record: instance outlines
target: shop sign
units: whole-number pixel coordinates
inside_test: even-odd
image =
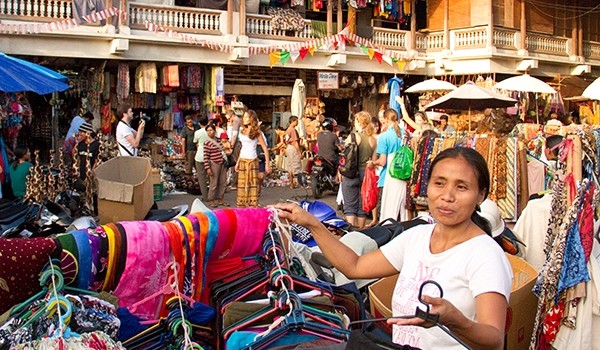
[[[339,83],[338,77],[339,79],[339,73],[337,72],[317,72],[317,87],[319,90],[330,89],[338,89],[339,87]]]

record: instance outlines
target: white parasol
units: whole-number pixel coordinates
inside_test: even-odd
[[[583,91],[582,96],[593,100],[600,100],[600,77],[593,82]]]
[[[433,91],[451,91],[456,89],[456,86],[448,82],[433,78],[418,83],[412,86],[405,91],[407,93],[419,93]]]
[[[499,90],[519,91],[523,92],[542,93],[550,93],[555,94],[556,90],[549,85],[543,81],[537,78],[533,77],[528,74],[524,74],[522,75],[508,78],[498,83],[494,86],[494,89]]]

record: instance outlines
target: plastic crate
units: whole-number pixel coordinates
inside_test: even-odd
[[[161,184],[154,184],[153,186],[154,196],[154,200],[155,202],[162,201],[163,199],[163,185]]]

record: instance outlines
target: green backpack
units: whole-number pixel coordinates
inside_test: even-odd
[[[404,145],[399,148],[395,153],[392,161],[389,168],[389,174],[394,178],[402,180],[408,180],[411,178],[414,155],[414,153],[410,147]]]

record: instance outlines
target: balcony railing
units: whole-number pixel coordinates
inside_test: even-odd
[[[552,36],[541,35],[535,34],[527,34],[526,39],[526,49],[531,52],[549,54],[554,55],[567,56],[569,55],[568,40],[567,38],[563,38]]]
[[[145,4],[132,2],[134,3],[129,3],[129,23],[132,28],[145,28],[146,22],[152,23],[175,31],[192,33],[207,34],[221,34],[221,21],[222,11],[184,7]]]
[[[600,43],[596,42],[585,42],[584,41],[583,46],[584,57],[587,58],[596,60],[600,60]]]
[[[409,32],[390,29],[374,27],[373,30],[373,36],[371,40],[376,45],[388,48],[392,48],[396,50],[406,50],[407,46],[407,39]]]
[[[442,32],[430,32],[426,37],[426,50],[431,51],[440,51],[444,49],[445,47],[445,40],[444,33]]]
[[[20,19],[34,21],[52,22],[72,18],[71,4],[71,0],[0,0],[0,16],[3,18]]]
[[[517,31],[509,29],[501,28],[493,28],[493,46],[501,48],[512,49],[517,49],[518,45],[516,35]]]
[[[487,46],[488,41],[487,34],[487,27],[476,27],[467,29],[453,30],[451,32],[451,36],[453,36],[453,43],[454,41],[453,50],[466,49],[483,48]]]
[[[303,30],[298,32],[285,32],[287,31],[273,29],[271,25],[271,17],[265,15],[247,14],[246,28],[246,32],[249,37],[257,37],[270,39],[291,40],[306,40],[316,38],[312,31],[311,22],[310,20],[304,20],[305,24]]]

